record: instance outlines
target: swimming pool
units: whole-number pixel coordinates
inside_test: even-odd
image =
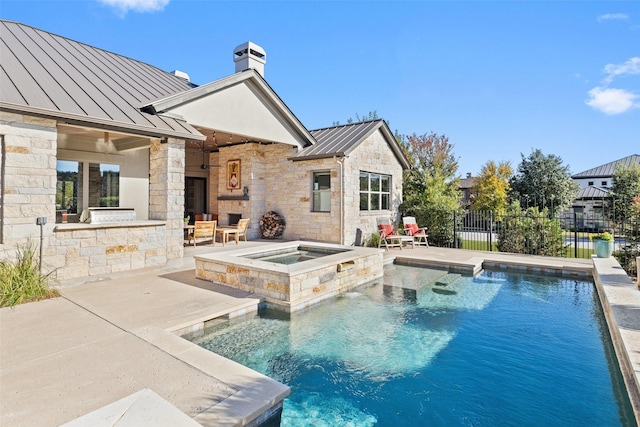
[[[551,426],[580,425],[636,425],[593,284],[577,280],[497,272],[485,272],[476,278],[447,275],[439,271],[394,265],[385,267],[384,279],[377,283],[329,300],[290,316],[270,311],[260,316],[221,322],[191,340],[206,348],[270,376],[290,386],[293,393],[285,400],[282,426],[322,425],[387,426],[410,425],[463,425],[484,426],[507,425]]]

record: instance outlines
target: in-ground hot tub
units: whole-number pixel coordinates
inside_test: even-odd
[[[196,277],[256,294],[263,297],[267,306],[288,312],[293,312],[325,299],[347,291],[383,276],[383,250],[379,249],[346,246],[314,242],[292,241],[292,242],[269,244],[263,246],[195,256],[196,268]]]

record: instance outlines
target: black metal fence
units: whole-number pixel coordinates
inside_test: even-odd
[[[534,215],[527,213],[520,215],[497,215],[490,211],[466,211],[442,215],[449,223],[435,229],[430,227],[430,243],[434,246],[452,247],[475,250],[511,252],[565,257],[588,258],[595,252],[590,238],[593,234],[608,231],[614,236],[614,251],[640,251],[640,217],[611,219],[606,215],[598,212],[590,214],[573,211],[567,211],[550,218],[544,214]]]

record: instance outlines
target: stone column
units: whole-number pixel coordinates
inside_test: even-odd
[[[166,251],[167,259],[174,259],[183,257],[184,253],[183,243],[184,239],[183,223],[184,209],[185,167],[185,140],[169,138],[167,143],[162,143],[158,140],[152,140],[150,148],[149,209],[149,219],[162,220],[167,222]]]
[[[43,229],[43,270],[50,271],[51,250],[48,242],[55,224],[56,164],[57,134],[56,121],[2,111],[0,115],[0,134],[4,135],[5,150],[4,157],[4,194],[2,242],[0,242],[0,259],[14,255],[17,245],[23,246],[30,241],[39,247],[40,227],[36,225],[36,217],[47,217],[47,223]]]

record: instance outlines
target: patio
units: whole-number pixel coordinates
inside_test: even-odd
[[[171,262],[165,267],[112,274],[101,277],[90,283],[68,283],[60,289],[63,297],[0,310],[1,337],[0,362],[0,425],[61,425],[103,408],[99,420],[107,420],[109,416],[139,424],[153,422],[150,414],[161,413],[171,414],[174,425],[248,425],[261,413],[273,414],[289,391],[288,387],[185,341],[175,334],[203,327],[206,321],[221,316],[234,316],[255,311],[260,300],[255,296],[196,279],[194,255],[225,251],[231,247],[205,245],[185,248],[185,257]],[[606,295],[605,312],[614,326],[612,336],[620,349],[622,343],[627,350],[626,357],[620,357],[623,374],[631,384],[637,384],[635,372],[640,371],[640,294],[626,275],[622,275],[612,259],[578,260],[435,248],[417,248],[413,250],[385,250],[384,263],[391,262],[397,257],[409,264],[473,271],[488,265],[525,271],[583,276],[589,274],[595,262],[599,289]],[[266,241],[239,242],[240,249],[268,245]],[[79,418],[78,425],[95,425],[96,418]],[[123,407],[111,404],[125,398],[136,401]],[[630,398],[636,408],[640,407],[636,392]]]

